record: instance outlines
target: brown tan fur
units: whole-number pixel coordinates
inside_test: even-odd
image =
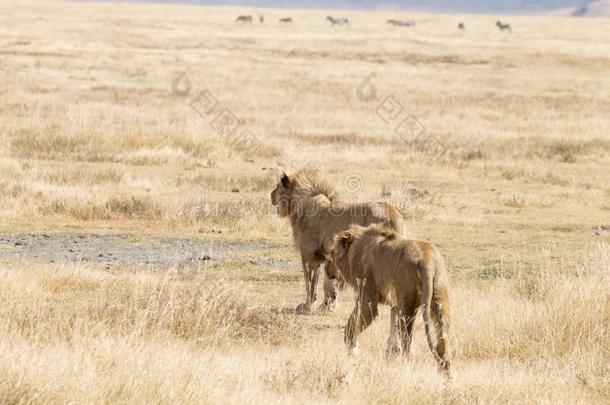
[[[306,313],[311,311],[317,299],[316,289],[318,280],[319,267],[327,261],[319,252],[321,247],[331,248],[336,234],[347,229],[353,224],[369,225],[373,223],[379,223],[403,233],[404,222],[399,212],[389,204],[382,202],[356,203],[344,203],[339,201],[335,189],[316,175],[315,171],[304,169],[291,176],[284,174],[271,194],[272,205],[277,206],[279,216],[289,218],[296,247],[300,252],[305,280],[306,302],[297,307],[297,313]],[[324,295],[323,308],[331,308],[335,302],[338,284],[333,280],[326,278],[324,284]]]
[[[392,230],[376,225],[365,227],[354,225],[336,236],[334,245],[328,257],[335,265],[326,269],[329,277],[341,277],[358,292],[357,303],[348,321],[345,331],[345,341],[350,349],[356,349],[358,335],[377,317],[377,304],[385,304],[391,306],[391,326],[392,330],[388,344],[388,352],[394,353],[402,349],[406,354],[410,353],[414,320],[420,307],[423,307],[423,316],[428,344],[439,365],[440,369],[448,374],[450,370],[450,356],[448,338],[450,319],[446,268],[442,256],[433,245],[425,241],[407,240]],[[432,330],[432,322],[435,326],[436,334]]]

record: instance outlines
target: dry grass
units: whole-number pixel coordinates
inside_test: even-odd
[[[510,16],[513,34],[500,33],[494,28],[495,17],[409,14],[418,21],[417,29],[390,28],[384,23],[390,13],[349,13],[353,27],[330,29],[320,11],[290,11],[296,22],[288,27],[274,23],[287,10],[265,10],[266,25],[234,25],[238,9],[156,5],[79,4],[64,2],[0,2],[0,227],[3,232],[125,232],[157,236],[245,238],[289,242],[289,225],[276,216],[268,197],[279,171],[318,165],[347,199],[382,199],[397,205],[410,224],[411,232],[438,244],[450,263],[456,316],[452,338],[455,352],[455,380],[447,385],[436,373],[419,331],[415,359],[384,362],[387,315],[364,336],[362,358],[346,358],[340,333],[352,300],[345,292],[337,314],[296,317],[288,311],[304,298],[299,275],[233,262],[202,274],[108,272],[82,267],[23,262],[2,262],[0,282],[0,403],[53,402],[310,402],[600,403],[610,401],[609,275],[610,177],[609,31],[605,20]],[[258,146],[214,133],[213,119],[226,108],[257,138]],[[414,115],[426,129],[423,136],[405,141],[393,130],[406,115]],[[389,124],[375,113],[380,101],[393,94],[405,110]],[[194,111],[195,97],[207,89],[220,107],[204,118]],[[358,98],[359,86],[371,75],[379,100],[369,103]],[[193,88],[186,96],[172,91],[172,83],[184,71]],[[281,250],[253,253],[295,261],[295,254]],[[430,155],[432,137],[440,140],[446,153],[439,158]],[[468,24],[465,33],[455,30],[459,20]],[[345,183],[355,175],[361,186]]]
[[[551,258],[541,251],[540,270],[504,269],[514,274],[511,279],[498,279],[482,284],[467,279],[456,281],[452,296],[455,309],[453,334],[455,379],[448,384],[437,374],[423,338],[422,324],[417,323],[416,354],[413,360],[385,361],[383,353],[387,330],[387,310],[364,337],[361,357],[347,357],[342,348],[342,331],[336,326],[342,324],[351,304],[350,294],[343,294],[339,312],[332,316],[305,318],[288,313],[280,308],[292,308],[292,302],[276,305],[263,302],[269,298],[258,297],[244,284],[229,284],[199,277],[194,279],[175,273],[111,273],[76,267],[55,267],[26,264],[4,265],[1,271],[0,350],[0,396],[9,402],[199,402],[214,402],[224,397],[230,400],[321,402],[447,402],[470,403],[508,402],[518,399],[536,403],[557,401],[579,403],[604,402],[610,394],[610,300],[607,289],[610,278],[610,249],[601,243],[596,250],[577,257]]]

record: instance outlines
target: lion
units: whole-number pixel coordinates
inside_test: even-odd
[[[418,309],[423,306],[423,317],[428,345],[438,363],[439,369],[449,375],[450,371],[450,354],[448,338],[448,332],[450,324],[450,308],[448,295],[447,274],[443,258],[435,246],[425,241],[405,239],[393,230],[377,225],[365,227],[353,225],[349,229],[338,234],[330,252],[324,252],[325,257],[335,265],[326,267],[327,277],[332,279],[340,276],[358,292],[356,305],[351,314],[345,329],[345,342],[350,351],[357,351],[357,339],[359,334],[372,323],[378,313],[377,304],[385,304],[391,306],[391,333],[388,342],[388,352],[390,356],[403,350],[406,355],[410,355],[413,327]],[[432,330],[432,322],[435,326],[436,336]]]
[[[311,312],[317,299],[317,288],[319,267],[327,262],[325,258],[316,253],[320,246],[331,247],[337,233],[347,229],[353,224],[369,225],[376,222],[402,233],[405,227],[402,216],[393,206],[385,202],[347,203],[340,202],[335,189],[319,177],[316,172],[310,169],[303,169],[290,176],[284,173],[271,195],[271,203],[277,207],[278,216],[289,218],[295,244],[300,253],[305,281],[306,301],[296,307],[296,312],[302,314]],[[333,309],[337,294],[337,283],[327,278],[324,283],[324,298],[321,310]]]

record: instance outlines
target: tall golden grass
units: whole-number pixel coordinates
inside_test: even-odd
[[[472,280],[455,281],[452,292],[455,318],[452,334],[455,350],[455,378],[449,383],[437,374],[426,348],[420,321],[417,325],[415,358],[387,362],[383,354],[387,332],[381,321],[364,335],[361,357],[349,357],[343,347],[340,326],[349,310],[348,295],[344,293],[340,313],[330,316],[330,330],[265,302],[245,284],[186,279],[178,273],[111,273],[74,266],[33,265],[25,262],[2,266],[0,281],[0,357],[1,371],[0,397],[8,403],[51,402],[215,402],[220,400],[266,402],[425,402],[487,403],[512,401],[589,403],[606,401],[610,393],[610,295],[610,248],[601,243],[596,250],[578,257],[550,257],[541,252],[540,271],[514,270],[513,277],[480,283]]]

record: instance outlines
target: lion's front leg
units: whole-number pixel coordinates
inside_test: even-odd
[[[315,264],[308,261],[303,260],[303,271],[305,284],[306,294],[306,302],[298,305],[296,309],[296,313],[301,314],[307,314],[311,312],[315,303],[317,299],[317,287],[319,272],[319,264]]]
[[[324,279],[324,298],[322,306],[322,311],[330,311],[334,310],[337,296],[338,284],[335,278],[331,279],[326,276]],[[324,265],[329,266],[329,262]]]

